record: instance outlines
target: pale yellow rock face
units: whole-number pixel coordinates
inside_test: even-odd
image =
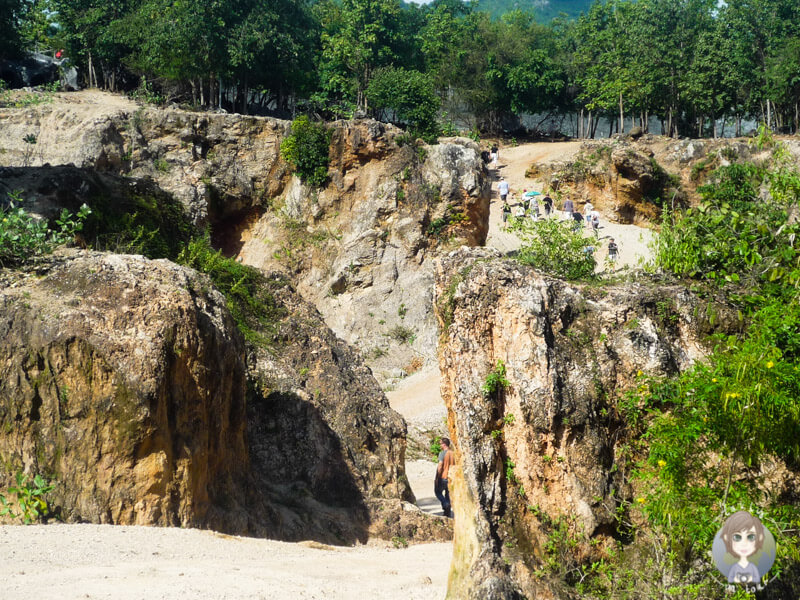
[[[681,287],[646,284],[595,286],[572,284],[541,275],[490,250],[462,249],[437,263],[437,313],[442,331],[440,340],[441,392],[448,409],[450,434],[458,450],[459,467],[453,492],[456,515],[454,563],[451,570],[449,598],[558,598],[558,589],[533,574],[542,564],[548,532],[559,519],[566,519],[571,533],[586,540],[571,550],[577,556],[591,556],[612,541],[616,526],[615,511],[621,502],[630,501],[632,492],[622,462],[621,416],[615,409],[615,398],[636,385],[637,374],[666,375],[685,369],[705,355],[700,340],[713,329],[702,302]],[[504,362],[508,387],[491,394],[482,389],[489,373],[499,364]],[[717,306],[716,326],[734,328],[737,321],[733,312]]]

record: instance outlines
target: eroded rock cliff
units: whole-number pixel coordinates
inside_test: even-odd
[[[621,538],[616,511],[632,499],[624,468],[622,422],[614,401],[628,388],[635,386],[639,374],[664,375],[681,371],[705,354],[700,340],[713,329],[707,315],[714,314],[714,323],[736,323],[736,317],[717,306],[712,314],[706,305],[681,287],[641,283],[599,286],[572,284],[547,277],[489,250],[461,249],[437,265],[437,314],[442,330],[440,343],[441,391],[449,412],[449,429],[457,449],[458,468],[453,478],[455,517],[455,549],[448,597],[461,599],[560,598],[559,586],[536,574],[546,560],[548,535],[561,526],[578,540],[570,556],[599,557],[614,538]],[[497,383],[503,369],[507,384],[490,385],[492,372]]]
[[[182,203],[196,226],[211,225],[215,242],[230,255],[239,255],[246,263],[265,270],[283,270],[292,278],[301,294],[315,304],[336,334],[359,348],[381,381],[418,368],[424,361],[435,361],[436,329],[432,311],[433,283],[431,258],[461,244],[481,245],[488,231],[490,184],[476,144],[456,137],[434,146],[415,146],[398,128],[368,120],[334,122],[327,184],[318,190],[304,186],[280,157],[280,144],[290,130],[290,122],[266,118],[140,107],[122,97],[94,92],[56,95],[55,102],[21,109],[0,109],[0,166],[67,165],[149,180]]]
[[[264,283],[274,295],[276,321],[264,325],[269,346],[246,344],[231,317],[224,298],[204,275],[164,260],[153,261],[140,257],[68,250],[22,271],[0,271],[0,416],[5,427],[0,435],[0,487],[11,483],[16,472],[43,474],[57,484],[51,500],[66,521],[206,527],[235,533],[342,543],[365,541],[370,534],[440,540],[450,535],[447,524],[403,502],[413,499],[404,473],[405,427],[358,356],[326,327],[315,309],[300,299],[282,275],[267,275]]]
[[[244,483],[248,468],[246,434],[244,345],[225,306],[225,299],[196,273],[167,262],[129,256],[84,254],[73,259],[61,257],[42,264],[30,274],[4,272],[0,305],[0,410],[4,428],[0,440],[4,484],[8,484],[16,470],[47,475],[59,483],[52,496],[66,521],[210,527],[228,531],[247,530]]]

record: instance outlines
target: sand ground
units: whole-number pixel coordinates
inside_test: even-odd
[[[160,528],[57,524],[44,526],[0,526],[0,597],[4,600],[76,600],[80,599],[147,600],[297,599],[344,600],[374,598],[384,600],[444,599],[452,548],[450,543],[422,544],[400,549],[380,540],[358,547],[333,547],[311,542],[295,544],[258,539],[227,536],[208,531]],[[439,373],[435,366],[407,378],[388,396],[393,407],[406,417],[409,427],[429,429],[444,419],[445,412],[439,392]],[[530,163],[568,158],[576,153],[580,143],[542,143],[501,149],[499,167],[493,175],[507,177],[513,191],[539,188],[523,175]],[[620,246],[620,264],[636,264],[638,257],[646,255],[649,230],[603,222],[601,237],[614,236]],[[442,514],[432,491],[435,464],[429,460],[409,461],[406,469],[420,507],[431,512]],[[514,236],[502,231],[495,179],[488,245],[507,251],[519,246]]]

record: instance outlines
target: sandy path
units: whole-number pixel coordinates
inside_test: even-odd
[[[55,525],[41,526],[7,526],[0,528],[0,577],[3,600],[76,600],[80,599],[111,600],[351,600],[355,598],[418,600],[440,599],[445,596],[447,572],[452,552],[451,544],[421,544],[398,550],[388,543],[376,543],[355,547],[334,547],[313,543],[292,544],[260,539],[226,536],[208,531],[142,527],[120,527],[104,525]]]
[[[524,190],[543,191],[541,181],[525,178],[525,172],[532,163],[562,161],[572,159],[579,150],[582,142],[542,142],[501,149],[499,155],[498,168],[493,170],[492,197],[490,208],[490,226],[486,245],[508,252],[519,248],[519,240],[515,235],[503,231],[501,204],[497,190],[497,184],[501,176],[507,180],[514,198],[511,202],[512,206],[519,201]],[[599,271],[627,266],[637,266],[641,260],[645,260],[651,255],[647,245],[652,238],[652,231],[638,226],[613,223],[602,217],[595,253]],[[605,264],[608,240],[613,237],[619,248],[619,258],[616,266]],[[593,236],[587,229],[586,236],[591,240]],[[559,210],[556,215],[563,218]],[[582,211],[582,204],[578,208]]]

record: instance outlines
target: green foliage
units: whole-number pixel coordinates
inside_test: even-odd
[[[51,515],[51,510],[46,497],[56,486],[52,483],[47,481],[40,475],[35,475],[32,481],[24,473],[16,473],[16,485],[8,488],[7,493],[13,495],[15,499],[9,500],[6,495],[0,494],[0,516],[7,515],[12,518],[20,518],[26,524],[30,524],[36,521],[46,521]]]
[[[653,246],[656,265],[677,275],[722,283],[743,283],[750,286],[758,286],[766,282],[784,282],[795,287],[800,281],[799,253],[793,241],[800,230],[800,225],[789,221],[789,207],[797,201],[797,191],[800,187],[800,175],[785,170],[769,173],[753,165],[735,164],[716,170],[709,185],[699,188],[704,200],[698,207],[677,213],[664,212],[661,231]],[[762,182],[767,182],[772,193],[770,198],[758,198],[758,189]]]
[[[300,116],[292,122],[291,133],[281,142],[281,155],[292,167],[302,181],[316,187],[323,185],[327,178],[327,172],[329,161],[329,146],[332,133],[322,124],[312,123],[307,116]]]
[[[401,549],[406,548],[410,545],[408,541],[405,537],[399,536],[393,536],[391,539],[393,545],[395,549]]]
[[[546,273],[568,279],[584,279],[593,275],[596,264],[592,253],[586,251],[587,246],[591,246],[593,242],[584,238],[582,231],[575,231],[569,222],[553,219],[532,220],[528,219],[515,219],[512,223],[511,229],[521,238],[522,245],[516,258],[523,264],[529,265]]]
[[[419,137],[428,142],[434,142],[439,132],[436,116],[440,105],[440,101],[434,90],[432,81],[428,76],[415,70],[408,70],[401,68],[387,67],[377,71],[372,77],[366,90],[366,97],[375,109],[393,110],[400,121],[407,123],[410,134],[414,137]]]
[[[725,517],[737,508],[764,513],[763,521],[779,538],[778,571],[800,555],[800,539],[785,536],[784,532],[800,525],[800,510],[765,492],[766,467],[775,457],[792,465],[800,460],[800,351],[800,307],[776,302],[755,312],[750,330],[742,338],[722,338],[709,360],[696,366],[676,379],[643,381],[637,390],[634,410],[648,411],[645,436],[649,444],[649,456],[636,474],[647,491],[638,501],[649,520],[669,537],[674,550],[683,555],[696,548],[707,548]]]
[[[388,331],[388,336],[400,343],[409,345],[413,344],[416,338],[416,335],[413,329],[401,325],[397,325]]]
[[[227,306],[240,330],[248,342],[258,346],[269,346],[274,344],[280,320],[285,316],[286,311],[277,301],[271,292],[271,287],[285,285],[281,280],[269,280],[257,270],[226,257],[211,247],[208,238],[196,238],[190,242],[177,258],[177,262],[195,269],[208,275],[217,289],[225,296]]]
[[[500,391],[504,390],[509,386],[509,382],[506,376],[506,368],[504,363],[502,360],[498,360],[494,369],[489,372],[481,388],[483,395],[487,397],[494,395]]]
[[[100,194],[90,199],[92,214],[86,221],[83,234],[85,238],[95,249],[120,253],[140,254],[152,259],[165,258],[175,260],[184,247],[199,233],[187,217],[181,204],[171,197],[133,189],[129,194]]]
[[[23,202],[20,191],[8,193],[8,206],[0,206],[0,266],[14,266],[52,252],[57,246],[65,244],[73,240],[76,233],[82,229],[85,220],[92,211],[84,204],[75,216],[64,208],[55,221],[56,228],[51,228],[47,221],[33,216],[20,206]]]
[[[431,441],[429,445],[429,450],[431,454],[434,458],[434,460],[438,460],[439,453],[442,451],[441,440],[441,436],[435,436]]]

